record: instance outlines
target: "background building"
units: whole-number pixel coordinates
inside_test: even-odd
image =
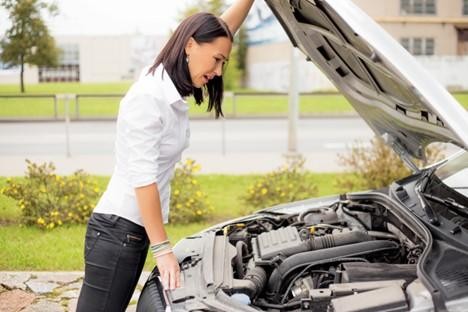
[[[135,79],[143,67],[152,63],[167,38],[163,36],[135,35],[90,36],[56,36],[56,42],[61,51],[59,66],[53,68],[41,67],[26,67],[25,72],[25,83],[57,82],[76,82],[91,83],[100,82],[105,83],[110,82],[127,81]],[[19,68],[7,70],[0,68],[0,83],[19,83]]]
[[[374,19],[388,32],[409,51],[445,86],[450,89],[468,89],[468,0],[387,0],[383,1],[367,0],[353,0],[353,2]],[[254,16],[250,19],[248,32],[249,38],[249,46],[247,60],[247,84],[249,88],[268,90],[287,90],[289,83],[289,66],[291,51],[291,45],[282,28],[266,6],[257,5]],[[321,72],[311,63],[306,62],[304,55],[299,66],[301,79],[300,86],[301,91],[311,91],[333,89],[333,86]]]
[[[352,0],[357,5],[373,18],[424,65],[443,85],[450,89],[468,89],[468,0]],[[133,35],[93,36],[57,36],[56,41],[62,52],[59,66],[55,68],[47,68],[25,67],[25,80],[27,84],[42,82],[62,81],[97,82],[115,82],[135,79],[142,67],[152,62],[166,40],[164,36]],[[284,31],[264,2],[259,1],[249,17],[248,28],[249,46],[247,56],[247,87],[260,90],[287,91],[289,86],[289,67],[291,51],[291,44]],[[301,80],[300,91],[329,90],[334,88],[325,76],[311,63],[306,61],[302,55],[299,67]],[[19,69],[4,69],[0,63],[0,83],[19,83]]]

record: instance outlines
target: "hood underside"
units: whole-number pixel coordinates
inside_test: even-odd
[[[441,142],[452,143],[468,150],[468,114],[461,106],[436,80],[431,77],[407,51],[375,22],[349,0],[266,0],[288,35],[294,46],[298,48],[325,73],[377,135],[381,137],[398,152],[420,159],[425,159],[424,147],[433,142]]]

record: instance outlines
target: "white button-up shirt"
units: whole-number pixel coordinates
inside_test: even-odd
[[[146,75],[148,69],[144,69],[140,77],[131,87],[121,102],[118,115],[115,148],[116,163],[113,173],[106,190],[95,208],[93,212],[113,214],[120,216],[140,225],[143,224],[135,193],[135,188],[156,183],[159,191],[164,223],[168,223],[170,192],[170,182],[174,174],[174,166],[181,158],[182,151],[188,147],[190,134],[188,119],[188,104],[180,95],[168,74],[160,64],[154,74]]]

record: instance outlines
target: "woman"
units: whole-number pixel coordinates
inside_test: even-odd
[[[180,287],[180,268],[167,237],[163,224],[168,222],[170,187],[170,181],[173,175],[175,164],[180,160],[182,151],[188,146],[189,131],[188,122],[188,106],[183,97],[193,95],[197,104],[201,104],[207,94],[209,111],[214,110],[217,117],[222,114],[221,104],[223,95],[222,71],[230,53],[234,34],[244,20],[254,0],[237,0],[220,18],[208,13],[200,13],[187,18],[180,24],[150,68],[143,72],[140,78],[132,86],[121,102],[117,122],[116,145],[116,163],[114,172],[106,190],[96,207],[88,223],[85,244],[85,275],[77,306],[77,311],[124,311],[130,300],[144,265],[149,244],[161,275],[161,281],[166,290]]]

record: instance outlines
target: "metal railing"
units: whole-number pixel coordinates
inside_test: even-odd
[[[16,115],[8,116],[3,116],[0,114],[0,121],[15,120],[29,120],[33,121],[38,119],[45,120],[62,120],[69,117],[71,120],[94,119],[108,119],[113,120],[117,117],[113,115],[90,116],[83,115],[82,108],[82,101],[88,99],[94,99],[113,98],[118,99],[122,98],[125,94],[115,93],[88,93],[86,94],[66,94],[69,104],[74,103],[74,111],[72,115],[70,110],[67,116],[59,114],[59,102],[65,99],[65,94],[27,94],[29,95],[8,94],[0,94],[0,100],[5,99],[50,99],[53,107],[53,115],[27,116]],[[243,97],[287,97],[289,93],[283,92],[225,92],[225,99],[231,99],[231,111],[225,114],[228,118],[245,117],[251,115],[255,117],[270,117],[273,115],[266,113],[254,114],[240,113],[239,108],[240,102]],[[321,92],[310,92],[300,93],[300,96],[340,95],[340,93],[333,91],[323,91]],[[457,91],[452,94],[468,94],[468,91]],[[272,114],[276,116],[286,117],[286,114]],[[301,114],[302,118],[308,116],[307,114]],[[0,111],[2,108],[0,103]],[[196,118],[200,116],[192,116]],[[287,98],[284,102],[287,103]],[[208,117],[206,114],[204,117]]]
[[[34,94],[26,95],[10,95],[6,94],[8,95],[0,95],[0,99],[4,99],[27,98],[32,98],[36,99],[41,98],[48,98],[52,99],[53,103],[54,119],[58,119],[58,109],[57,94],[40,94],[32,95]]]

